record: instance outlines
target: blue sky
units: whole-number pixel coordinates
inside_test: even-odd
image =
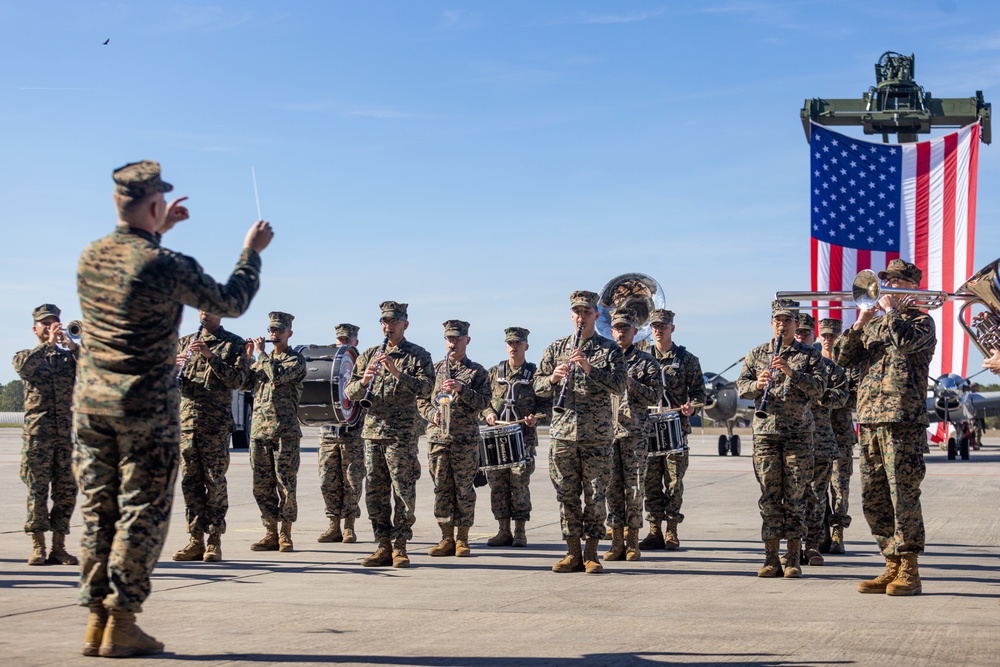
[[[0,199],[5,223],[0,256],[0,357],[32,345],[30,311],[44,301],[60,305],[65,322],[80,315],[75,293],[75,265],[82,248],[114,227],[110,172],[130,160],[157,159],[178,195],[188,195],[192,218],[166,236],[163,245],[195,257],[217,279],[224,280],[237,258],[244,233],[256,216],[250,167],[256,170],[263,216],[274,224],[277,237],[263,255],[262,288],[247,314],[227,327],[244,336],[263,334],[270,309],[294,313],[294,343],[327,343],[342,320],[360,324],[362,347],[379,343],[377,303],[389,299],[410,303],[410,339],[443,356],[442,321],[454,317],[472,322],[469,356],[488,366],[504,357],[502,328],[516,324],[532,330],[529,359],[537,361],[550,340],[572,333],[567,295],[575,289],[599,290],[612,277],[637,270],[657,279],[677,317],[675,339],[701,357],[704,371],[720,370],[769,337],[769,303],[774,291],[809,289],[809,153],[797,112],[806,97],[856,98],[875,83],[873,65],[885,50],[916,54],[916,81],[938,97],[993,96],[1000,77],[1000,9],[987,2],[910,2],[902,18],[885,2],[566,2],[442,3],[428,2],[6,3],[0,6],[0,151]],[[997,148],[981,150],[976,266],[1000,256]],[[188,309],[181,331],[194,331],[196,315]],[[11,365],[1,365],[0,382],[15,378]]]

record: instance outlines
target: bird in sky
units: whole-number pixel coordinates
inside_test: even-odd
[[[103,45],[107,45],[110,41],[110,37],[103,42]]]

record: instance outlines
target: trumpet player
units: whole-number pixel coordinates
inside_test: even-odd
[[[78,559],[65,550],[65,537],[69,534],[71,517],[75,508],[77,488],[72,471],[72,401],[79,347],[65,332],[60,322],[60,309],[52,304],[44,304],[34,309],[32,331],[39,342],[35,348],[18,352],[13,359],[14,369],[24,384],[24,419],[21,479],[28,488],[26,532],[32,538],[32,551],[26,563],[34,566],[48,564],[78,565]],[[46,555],[45,534],[48,530],[53,533],[51,551]],[[51,498],[51,511],[47,505]]]
[[[933,318],[911,306],[909,297],[885,294],[874,308],[861,310],[856,321],[835,344],[836,362],[846,368],[858,368],[860,375],[857,399],[863,511],[886,563],[885,571],[876,578],[858,583],[859,592],[895,595],[916,595],[922,590],[917,561],[924,549],[925,535],[920,499],[920,485],[925,473],[923,454],[927,428],[926,392],[930,363],[936,347],[936,332]],[[878,275],[886,287],[908,290],[918,289],[922,276],[921,268],[901,259],[894,259]]]
[[[626,391],[626,375],[624,358],[618,345],[596,332],[599,294],[588,291],[575,291],[570,296],[570,306],[577,334],[557,340],[546,348],[534,377],[534,386],[537,396],[554,399],[549,460],[549,470],[560,507],[562,535],[568,545],[568,554],[552,567],[557,573],[577,572],[600,573],[604,571],[597,554],[598,544],[605,531],[606,495],[611,462],[611,445],[614,438],[611,396]],[[581,552],[581,537],[586,537],[586,552]]]
[[[474,522],[476,497],[474,481],[477,470],[478,440],[479,435],[477,417],[488,404],[491,396],[488,375],[484,367],[468,358],[465,352],[470,341],[469,323],[459,320],[449,320],[443,323],[447,352],[443,360],[435,367],[435,385],[431,397],[417,398],[418,411],[427,422],[428,460],[434,487],[434,514],[442,534],[441,541],[427,552],[432,556],[468,557],[471,553],[468,540],[469,530]]]
[[[758,409],[753,420],[754,460],[755,473],[761,488],[760,509],[762,520],[762,536],[765,546],[765,563],[758,571],[758,577],[776,577],[782,573],[779,551],[781,538],[787,540],[787,565],[783,575],[787,578],[801,577],[800,559],[802,542],[807,536],[807,490],[812,474],[812,442],[813,420],[809,408],[810,402],[820,397],[825,387],[822,359],[818,351],[794,340],[798,303],[773,301],[771,324],[774,337],[770,342],[757,346],[747,354],[736,386],[741,397],[753,400]]]

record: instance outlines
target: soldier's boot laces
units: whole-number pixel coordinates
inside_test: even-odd
[[[110,611],[110,616],[106,625],[99,651],[101,657],[120,658],[163,653],[164,644],[142,631],[135,622],[135,613],[122,610],[115,609]]]
[[[600,538],[594,537],[587,537],[586,539],[583,559],[586,573],[598,574],[603,573],[604,569],[599,559],[598,553],[598,549]]]
[[[582,572],[585,570],[581,548],[580,538],[571,538],[567,540],[568,552],[566,556],[555,564],[552,568],[553,572],[561,573]]]
[[[252,544],[250,549],[256,551],[274,551],[279,549],[277,530],[277,521],[270,521],[265,523],[265,536],[260,540]]]
[[[391,563],[394,568],[408,568],[410,565],[410,560],[408,557],[406,549],[407,540],[401,537],[396,539],[393,546]]]
[[[221,534],[217,533],[213,533],[209,535],[203,558],[203,562],[217,562],[221,561]]]
[[[434,557],[455,556],[456,545],[454,537],[454,526],[450,524],[441,524],[440,527],[442,535],[442,539],[439,543],[428,550],[428,555]]]
[[[455,557],[469,557],[471,554],[471,550],[469,544],[469,526],[459,526],[457,529],[457,535],[455,549]]]
[[[769,539],[765,541],[765,560],[764,564],[758,571],[757,576],[763,578],[774,578],[782,575],[783,571],[779,557],[780,545],[780,540],[776,539]]]
[[[342,542],[344,537],[340,527],[340,522],[339,518],[331,518],[329,521],[329,526],[317,539],[318,542],[323,543],[335,543]]]
[[[676,520],[667,519],[667,527],[663,537],[664,543],[664,548],[669,551],[674,551],[679,549],[680,544],[678,534],[678,525]]]
[[[513,538],[511,546],[516,547],[526,547],[528,543],[525,531],[525,520],[516,519],[514,522]]]
[[[343,533],[343,537],[342,539],[343,543],[356,543],[357,537],[354,529],[355,517],[346,517],[344,520]]]
[[[82,652],[84,656],[94,657],[99,655],[99,651],[109,616],[108,612],[101,601],[88,603],[89,614]]]
[[[172,555],[172,560],[177,561],[189,561],[202,560],[205,553],[204,537],[202,532],[191,532],[188,544],[181,548]]]
[[[625,535],[626,554],[625,558],[629,561],[636,561],[641,559],[641,553],[638,542],[638,528],[630,528],[626,528]]]
[[[610,549],[603,554],[603,559],[607,561],[617,561],[622,559],[625,554],[624,531],[623,527],[612,527],[612,534]]]
[[[898,573],[895,579],[888,584],[885,591],[887,595],[896,596],[906,596],[917,595],[922,592],[922,587],[917,564],[918,554],[907,553],[900,556],[901,560]]]
[[[66,535],[64,533],[54,532],[52,540],[52,547],[50,551],[46,562],[51,564],[70,565],[79,565],[78,558],[68,553],[65,548],[65,539]]]
[[[46,551],[44,533],[40,531],[31,533],[32,545],[32,552],[27,561],[28,566],[38,566],[46,564]]]
[[[645,550],[660,550],[665,548],[665,542],[661,527],[662,522],[650,520],[649,533],[638,545]]]
[[[844,554],[845,552],[843,535],[844,527],[838,526],[833,528],[833,531],[831,539],[830,554]]]
[[[511,519],[499,519],[499,526],[497,534],[487,540],[487,545],[493,547],[499,547],[512,546],[513,542],[513,536],[510,529]]]
[[[361,565],[367,567],[388,566],[393,564],[393,556],[389,538],[381,538],[378,542],[379,545],[373,554],[361,560]]]
[[[806,545],[805,556],[806,564],[813,566],[820,566],[824,565],[825,561],[819,550],[818,543],[807,541]]]
[[[787,539],[787,560],[784,575],[785,578],[800,578],[802,573],[801,570],[801,541],[798,539]]]
[[[865,594],[882,594],[886,593],[887,586],[896,579],[900,566],[901,560],[899,556],[886,556],[886,567],[883,573],[871,580],[862,581],[858,583],[858,592]]]
[[[284,552],[292,552],[294,548],[291,535],[292,522],[287,521],[283,521],[278,535],[279,551]]]

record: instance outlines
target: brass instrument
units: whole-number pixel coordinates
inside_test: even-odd
[[[359,402],[362,407],[367,410],[372,407],[372,402],[371,397],[375,380],[375,377],[381,369],[381,363],[376,364],[376,371],[371,380],[362,399]],[[385,351],[390,339],[389,336],[385,336],[384,340],[380,348],[377,356],[384,354]]]
[[[607,338],[612,338],[611,327],[611,311],[618,308],[628,308],[636,314],[638,330],[633,342],[640,342],[651,337],[651,328],[649,324],[650,313],[654,310],[667,307],[663,291],[656,280],[645,274],[639,273],[628,273],[613,278],[601,289],[598,305],[599,316],[596,325],[597,332]]]
[[[439,426],[441,434],[446,437],[449,435],[450,427],[450,409],[451,405],[455,400],[458,394],[441,391],[435,397],[435,402],[437,406],[436,420]],[[450,368],[451,353],[450,349],[446,354],[443,362],[444,378],[445,382],[452,379]]]
[[[947,300],[970,300],[975,298],[970,295],[963,294],[961,289],[956,293],[928,290],[883,287],[876,273],[866,269],[856,275],[850,292],[844,291],[780,291],[775,293],[775,300],[782,301],[792,300],[821,302],[851,302],[840,306],[818,305],[801,305],[797,307],[786,307],[787,310],[805,310],[818,309],[825,310],[858,309],[864,310],[874,308],[882,296],[896,296],[908,298],[911,306],[922,310],[939,309]]]
[[[67,336],[75,340],[79,340],[82,336],[83,330],[83,324],[81,320],[73,320],[66,325],[66,332]]]
[[[1000,279],[997,274],[1000,269],[1000,258],[992,262],[975,274],[958,289],[958,293],[962,295],[965,301],[958,313],[958,320],[963,329],[984,356],[991,357],[993,349],[1000,349]],[[974,305],[982,305],[987,311],[973,316],[970,324],[966,322],[965,310]]]

